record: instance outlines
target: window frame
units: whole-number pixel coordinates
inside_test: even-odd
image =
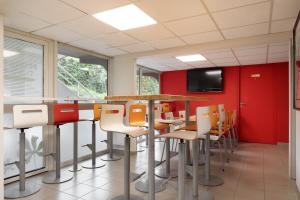
[[[136,89],[137,92],[138,90],[138,96],[139,95],[141,95],[141,90],[142,92],[141,85],[142,85],[141,82],[143,74],[143,70],[152,71],[150,72],[157,73],[158,75],[158,79],[159,91],[159,95],[161,91],[160,80],[160,76],[161,72],[147,67],[141,65],[137,65],[137,71],[136,75],[140,74],[139,75],[139,77],[137,85],[138,89],[139,90]]]

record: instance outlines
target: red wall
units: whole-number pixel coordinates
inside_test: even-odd
[[[199,96],[205,96],[212,97],[213,100],[208,102],[191,102],[191,114],[194,114],[197,106],[214,104],[223,103],[228,110],[236,109],[239,110],[240,96],[239,92],[240,88],[240,67],[236,66],[237,67],[224,67],[224,88],[223,92],[217,93],[194,93],[186,91],[186,80],[187,70],[164,72],[161,75],[161,93],[164,94],[192,95]],[[288,63],[275,63],[277,64],[272,64],[249,66],[241,66],[244,67],[255,67],[259,66],[266,69],[271,70],[274,75],[274,81],[272,82],[274,90],[274,101],[275,119],[272,125],[274,128],[275,132],[273,133],[276,137],[278,142],[288,142],[288,73]],[[180,102],[176,102],[175,116],[178,112],[176,111],[184,109],[184,103]],[[268,141],[265,143],[272,143],[272,141]]]

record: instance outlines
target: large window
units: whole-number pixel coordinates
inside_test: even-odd
[[[107,76],[108,60],[88,54],[82,51],[75,49],[71,47],[67,47],[63,45],[59,45],[58,66],[58,96],[63,97],[69,96],[97,98],[102,98],[107,95]]]
[[[44,47],[43,45],[23,40],[6,36],[4,38],[4,96],[29,96],[42,97],[44,94]],[[26,130],[26,171],[33,171],[44,167],[43,146],[43,127],[35,127],[30,129]],[[5,168],[5,178],[13,177],[19,174],[19,170],[15,164],[9,164],[19,160],[19,130],[12,129],[4,130],[4,163],[6,164]],[[12,123],[11,107],[17,102],[11,102],[5,101],[4,126],[10,126]]]
[[[60,43],[58,50],[57,80],[57,97],[72,97],[102,99],[107,95],[108,59],[102,58],[99,56],[91,54],[83,50],[61,44]],[[62,136],[61,137],[61,157],[62,161],[69,161],[73,159],[73,152],[69,150],[73,145],[73,124],[69,123],[61,127]],[[78,153],[79,158],[90,154],[90,150],[86,147],[81,148],[81,146],[91,143],[92,124],[88,121],[78,122],[78,140],[79,144]],[[100,129],[99,122],[96,122],[96,141],[101,141],[106,139],[106,134]],[[94,115],[92,110],[80,110],[79,112],[80,118],[89,118]],[[106,143],[97,143],[97,151],[106,150]],[[89,102],[81,102],[85,104]]]
[[[137,94],[145,95],[158,94],[160,93],[160,84],[159,79],[160,75],[159,72],[146,68],[139,66],[137,72]]]

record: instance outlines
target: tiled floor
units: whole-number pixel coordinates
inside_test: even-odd
[[[289,180],[288,175],[288,148],[280,146],[259,144],[243,143],[238,148],[231,157],[231,161],[226,164],[225,172],[221,171],[217,156],[212,156],[212,173],[220,176],[224,178],[224,185],[210,188],[199,186],[199,193],[200,195],[207,190],[213,194],[216,200],[297,200],[296,186],[294,181]],[[41,176],[37,176],[31,179],[42,186],[41,192],[24,199],[29,200],[70,200],[74,199],[87,200],[105,200],[115,196],[121,194],[123,190],[123,159],[115,162],[108,162],[105,167],[94,170],[84,169],[78,173],[73,180],[62,184],[53,185],[49,185],[41,183]],[[165,191],[156,194],[156,199],[161,200],[174,200],[176,197],[176,179],[170,180]],[[147,168],[147,152],[145,151],[132,156],[131,168],[139,171]],[[136,191],[134,187],[135,183],[131,183],[131,192],[147,199],[147,194]],[[187,195],[191,195],[191,178],[187,178],[186,183]],[[176,157],[172,159],[172,166],[176,168]],[[203,174],[203,166],[201,166],[199,171]],[[157,149],[157,159],[159,156],[159,146]]]

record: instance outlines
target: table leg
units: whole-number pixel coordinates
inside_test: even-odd
[[[186,125],[187,127],[190,123],[190,101],[185,101],[185,115]],[[192,165],[191,157],[190,148],[190,143],[188,140],[186,143],[186,164],[188,165]]]

